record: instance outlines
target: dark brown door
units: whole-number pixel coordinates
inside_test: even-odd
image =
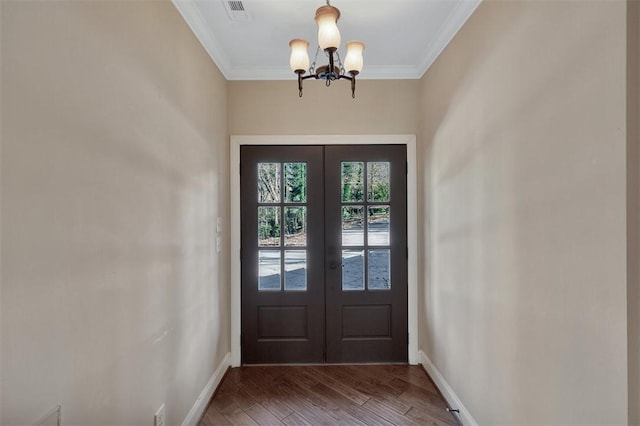
[[[324,261],[323,194],[324,190],[323,171],[323,148],[316,146],[297,147],[287,146],[241,146],[241,231],[242,255],[241,285],[242,323],[241,327],[242,362],[246,364],[260,363],[324,362],[325,329],[324,320]]]
[[[404,362],[408,361],[407,298],[407,240],[406,189],[406,147],[402,145],[375,145],[371,146],[330,146],[325,149],[325,237],[327,265],[326,274],[326,328],[327,362]]]
[[[371,362],[407,362],[406,175],[406,148],[402,146],[241,146],[242,324],[242,363],[262,363]]]

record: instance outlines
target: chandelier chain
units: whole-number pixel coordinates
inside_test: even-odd
[[[315,55],[314,60],[309,69],[309,73],[311,74],[315,74],[317,59],[318,55],[320,51],[320,46],[318,46]]]
[[[340,75],[345,75],[345,69],[342,62],[338,51],[335,51],[336,55],[339,66],[339,71]]]

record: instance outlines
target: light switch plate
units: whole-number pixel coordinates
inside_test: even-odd
[[[217,228],[217,233],[221,233],[222,231],[222,219],[223,218],[219,217],[217,219],[217,225],[216,230]]]
[[[166,405],[162,404],[155,414],[154,417],[154,426],[166,426],[165,411],[165,406]]]

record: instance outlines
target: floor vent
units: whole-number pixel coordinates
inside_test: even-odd
[[[242,1],[234,0],[222,0],[222,2],[229,18],[233,22],[247,22],[251,20],[250,15],[245,7],[245,5]]]

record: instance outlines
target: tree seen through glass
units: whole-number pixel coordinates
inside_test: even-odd
[[[263,204],[298,203],[307,203],[307,164],[303,162],[292,162],[290,163],[258,163],[258,201]],[[258,206],[258,238],[259,246],[280,246],[281,231],[284,231],[284,246],[306,246],[306,207],[298,205],[285,206],[283,211],[280,207]]]

